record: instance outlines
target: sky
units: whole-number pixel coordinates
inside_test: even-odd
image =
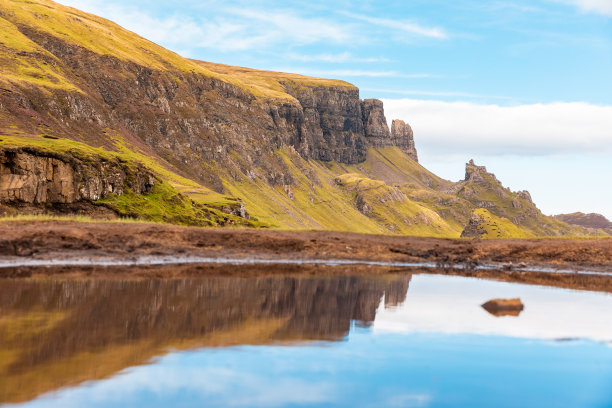
[[[442,177],[455,181],[463,178],[465,162],[472,158],[489,169],[511,190],[529,190],[538,207],[547,215],[577,211],[602,213],[612,220],[612,0],[468,0],[356,1],[186,0],[179,2],[152,0],[61,0],[66,4],[107,18],[183,56],[227,64],[347,80],[360,88],[361,97],[383,99],[388,120],[403,119],[413,127],[421,164]]]

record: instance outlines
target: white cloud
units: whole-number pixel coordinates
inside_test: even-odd
[[[338,44],[348,43],[355,44],[360,37],[353,26],[322,18],[312,17],[303,17],[291,11],[266,12],[247,8],[218,8],[213,17],[207,15],[202,17],[182,14],[176,14],[161,18],[153,17],[146,11],[130,6],[121,6],[105,3],[99,0],[63,0],[62,3],[106,18],[158,44],[174,49],[190,47],[197,48],[207,48],[223,51],[267,50],[277,44],[304,45],[322,42],[330,42]]]
[[[487,99],[499,99],[510,100],[514,98],[505,96],[487,95],[464,92],[450,91],[435,91],[413,90],[387,89],[375,88],[359,88],[363,91],[392,94],[411,96],[423,96],[446,97],[451,97]],[[431,75],[426,77],[434,78],[433,77],[439,78],[441,76]]]
[[[596,13],[608,16],[612,16],[612,0],[563,0],[562,2],[567,4],[571,4],[576,6],[585,12],[589,12]]]
[[[569,153],[584,154],[612,154],[612,106],[598,106],[580,102],[541,104],[510,106],[488,105],[465,102],[452,102],[406,99],[384,99],[386,117],[390,120],[396,118],[405,120],[413,126],[417,140],[417,145],[440,156],[471,155],[475,154],[498,155],[514,154],[523,155],[545,155]]]
[[[323,62],[334,63],[357,62],[373,63],[382,62],[387,62],[391,61],[387,58],[381,57],[369,57],[363,58],[354,56],[348,52],[344,52],[339,54],[325,54],[307,55],[292,53],[289,54],[288,57],[295,60],[306,62]]]
[[[325,70],[297,67],[274,67],[268,69],[272,71],[297,73],[303,75],[321,77],[343,79],[347,77],[358,77],[381,78],[398,78],[419,79],[432,78],[437,76],[426,73],[403,73],[395,71],[382,71],[370,70],[348,69]]]
[[[266,31],[271,31],[278,35],[279,39],[291,39],[293,43],[302,44],[308,44],[322,41],[340,43],[344,43],[355,39],[355,35],[351,28],[337,22],[320,18],[307,18],[299,16],[291,12],[276,12],[242,9],[232,9],[227,11],[234,15],[240,16],[246,18],[253,23],[256,22],[259,29]]]
[[[444,29],[437,27],[428,27],[412,22],[395,20],[391,19],[373,17],[346,12],[343,15],[389,29],[397,30],[406,33],[419,36],[440,39],[448,39],[449,36]]]

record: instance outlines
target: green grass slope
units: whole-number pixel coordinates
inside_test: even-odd
[[[108,20],[88,13],[47,0],[0,0],[0,60],[2,68],[0,72],[0,81],[17,81],[50,88],[79,89],[78,79],[70,77],[58,59],[52,54],[23,34],[20,29],[40,31],[56,37],[65,42],[77,45],[100,55],[107,55],[153,69],[201,74],[221,80],[237,86],[259,98],[295,100],[292,96],[285,92],[279,81],[292,81],[299,84],[350,87],[355,87],[345,81],[307,77],[295,74],[286,74],[222,65],[187,59],[135,34]]]

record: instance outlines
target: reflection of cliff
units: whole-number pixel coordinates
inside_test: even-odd
[[[264,344],[272,341],[297,340],[338,340],[347,334],[353,319],[367,324],[373,320],[383,295],[387,306],[404,301],[411,276],[402,276],[389,280],[380,278],[338,277],[319,279],[285,277],[244,279],[236,278],[216,278],[196,280],[146,281],[80,281],[38,282],[8,281],[0,283],[0,398],[0,402],[28,400],[41,393],[79,382],[104,377],[132,365],[141,364],[169,347],[181,348],[249,344]]]

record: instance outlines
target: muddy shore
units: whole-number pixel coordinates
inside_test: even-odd
[[[256,276],[281,273],[292,274],[377,274],[403,272],[456,274],[508,281],[612,292],[612,238],[598,239],[467,240],[370,235],[322,231],[291,231],[193,228],[154,224],[116,223],[84,223],[64,221],[0,221],[0,262],[63,261],[84,260],[122,262],[150,257],[190,258],[197,257],[233,259],[335,260],[427,264],[436,268],[409,267],[360,265],[285,265],[278,267],[258,265],[193,264],[112,266],[90,265],[58,265],[51,267],[18,266],[0,268],[0,277],[59,276],[87,276],[127,278],[168,278],[199,275],[204,276],[219,275]],[[604,275],[598,276],[551,273],[555,271],[594,271]],[[526,272],[526,269],[548,268],[548,273]]]
[[[34,261],[108,260],[122,262],[149,257],[214,258],[309,260],[339,260],[425,264],[436,266],[435,272],[520,282],[612,292],[612,238],[596,239],[471,240],[466,240],[370,235],[322,231],[294,231],[193,228],[154,224],[120,223],[84,223],[64,221],[6,221],[0,223],[0,263],[10,261],[26,262]],[[200,275],[204,276],[215,275],[256,276],[276,273],[335,274],[378,274],[402,271],[431,273],[431,268],[359,265],[283,265],[281,269],[266,265],[175,265],[135,265],[130,267],[90,265],[57,265],[53,267],[37,267],[25,266],[0,268],[0,277],[54,276],[147,277],[161,278]],[[605,276],[598,276],[552,273],[556,269],[564,271],[595,271]],[[525,270],[546,268],[548,273],[530,272]]]
[[[282,231],[274,230],[194,228],[155,224],[121,223],[87,223],[56,221],[0,221],[0,257],[22,257],[32,259],[59,259],[75,257],[107,257],[121,259],[138,256],[257,257],[261,258],[318,259],[342,259],[405,262],[431,262],[454,265],[466,265],[490,262],[534,265],[553,268],[603,271],[612,273],[612,238],[593,239],[467,240],[372,235],[322,231]]]

